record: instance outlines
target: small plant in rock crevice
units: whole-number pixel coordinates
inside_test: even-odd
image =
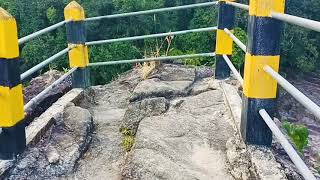
[[[320,174],[320,164],[316,166],[316,169],[319,174]]]
[[[283,126],[291,140],[292,140],[299,152],[303,153],[305,148],[307,147],[309,140],[309,131],[307,127],[303,125],[298,125],[285,121],[283,124]]]
[[[124,128],[120,129],[120,131],[121,132],[123,136],[122,145],[126,152],[130,152],[131,151],[133,146],[135,142],[135,138],[131,130],[127,128]]]
[[[315,168],[320,175],[320,150],[317,155],[317,160]]]

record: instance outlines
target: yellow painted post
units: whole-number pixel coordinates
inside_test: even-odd
[[[271,146],[272,140],[272,133],[260,115],[258,110],[265,109],[274,118],[276,112],[277,90],[277,82],[262,69],[267,65],[277,71],[279,70],[280,58],[280,39],[283,23],[278,20],[271,18],[271,11],[275,12],[284,13],[285,4],[285,0],[250,0],[249,10],[248,31],[248,43],[245,61],[244,80],[244,93],[242,107],[241,134],[247,144]]]
[[[18,36],[16,20],[6,11],[0,7],[0,127],[2,130],[0,134],[0,159],[12,159],[18,154],[24,151],[26,144],[26,140],[24,118],[24,112],[23,89],[21,82],[20,76],[19,63],[19,53]]]
[[[233,47],[233,41],[230,37],[224,30],[226,28],[230,30],[231,31],[233,31],[235,19],[235,8],[232,6],[227,4],[226,2],[229,1],[236,1],[234,0],[219,0],[219,5],[218,3],[219,8],[218,19],[218,27],[216,37],[216,48],[215,53],[216,53],[215,74],[215,78],[218,79],[224,79],[230,77],[230,69],[223,57],[223,55],[226,55],[231,59]]]
[[[73,79],[72,83],[74,88],[86,88],[90,86],[90,75],[88,67],[89,61],[88,47],[85,45],[86,41],[86,37],[85,18],[85,14],[84,10],[76,1],[72,1],[65,7],[64,11],[65,19],[71,21],[67,23],[66,28],[67,26],[67,38],[69,47],[73,48],[69,53],[69,62],[71,68],[78,68],[73,74]]]

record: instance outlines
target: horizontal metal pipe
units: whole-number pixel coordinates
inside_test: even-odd
[[[246,51],[246,46],[232,33],[229,29],[225,28],[224,30],[233,40],[245,53]]]
[[[296,151],[288,141],[274,122],[267,112],[263,109],[259,111],[259,112],[261,116],[264,120],[272,132],[284,149],[301,174],[306,180],[316,180],[315,176],[314,176],[310,170],[303,161],[297,153]]]
[[[227,55],[223,55],[223,57],[226,62],[233,73],[237,79],[241,84],[242,87],[244,82],[244,81],[242,77],[238,71],[236,69],[231,61],[228,57]]]
[[[177,59],[195,58],[198,57],[211,57],[215,56],[215,53],[202,53],[200,54],[191,54],[189,55],[173,56],[160,57],[150,58],[141,59],[123,60],[116,61],[102,62],[90,63],[89,65],[90,67],[97,66],[102,66],[115,65],[119,64],[136,63],[144,62],[157,61],[161,61]]]
[[[249,10],[249,6],[247,5],[234,2],[227,1],[226,3],[235,7],[237,7],[241,9],[249,11],[247,10]]]
[[[212,31],[217,30],[217,27],[210,27],[206,28],[203,28],[195,29],[180,31],[164,33],[147,35],[130,37],[114,39],[103,40],[88,42],[85,44],[89,46],[92,45],[96,45],[109,43],[120,42],[129,41],[146,39],[151,38],[165,37],[168,36],[179,35],[191,33],[204,32]]]
[[[295,16],[287,14],[278,13],[274,12],[272,12],[271,15],[274,19],[276,19],[290,23],[296,25],[309,29],[319,32],[320,32],[320,22],[308,19]]]
[[[178,10],[196,8],[201,7],[205,7],[215,5],[218,3],[216,2],[207,2],[205,3],[200,3],[187,5],[172,7],[156,9],[142,11],[125,13],[109,15],[104,16],[100,16],[88,18],[84,21],[91,21],[105,19],[119,18],[133,16],[141,15],[158,13],[162,12],[166,12]]]
[[[63,50],[54,55],[42,62],[25,72],[20,76],[22,81],[33,74],[34,73],[38,71],[44,67],[45,66],[52,62],[63,55],[67,53],[71,50],[71,48],[67,48]]]
[[[19,39],[18,41],[19,45],[20,45],[29,41],[41,35],[56,29],[61,26],[62,26],[72,20],[65,20],[63,21],[58,23],[41,30],[40,30],[29,35]]]
[[[78,68],[72,68],[72,69],[67,72],[67,73],[62,76],[52,84],[48,87],[35,97],[32,99],[24,106],[25,112],[28,112],[35,104],[36,106],[36,103],[54,88],[62,82]]]
[[[320,107],[311,100],[301,92],[285,79],[275,71],[269,66],[265,66],[264,69],[267,73],[271,76],[288,92],[299,102],[311,112],[315,115],[319,122],[320,122]]]

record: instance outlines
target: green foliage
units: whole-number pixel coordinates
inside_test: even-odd
[[[239,46],[234,43],[233,50],[233,52],[232,61],[236,68],[241,69],[241,68],[244,64],[245,57],[245,53],[243,51]],[[247,36],[245,31],[238,27],[234,29],[234,34],[239,40],[245,44],[247,43]]]
[[[302,153],[307,146],[308,145],[309,131],[307,127],[303,125],[297,125],[290,123],[286,121],[283,124],[284,129],[286,130],[288,135],[294,143],[297,149]]]
[[[100,62],[113,61],[130,59],[141,58],[141,54],[138,48],[133,45],[129,43],[112,43],[114,44],[110,44],[99,46],[94,46],[89,49],[90,55],[90,61],[93,62]],[[92,81],[95,84],[104,84],[110,81],[115,77],[122,73],[131,69],[132,65],[128,64],[125,64],[121,65],[115,65],[95,67],[92,67],[91,75]]]
[[[57,14],[57,10],[53,7],[49,7],[47,10],[47,17],[50,23],[52,23],[56,22],[58,18]]]
[[[108,19],[87,23],[87,37],[88,41],[157,33],[213,26],[217,25],[217,6],[212,7],[191,9],[165,13],[159,13],[152,15],[145,15],[116,19]],[[175,36],[170,44],[165,40],[156,39],[135,41],[130,44],[126,43],[122,46],[113,44],[102,46],[90,47],[90,61],[94,62],[136,58],[140,58],[144,56],[163,55],[178,55],[192,53],[214,52],[215,42],[215,32],[204,32],[202,33],[193,33],[179,36]],[[320,64],[319,49],[320,51],[320,37],[317,32],[305,30],[299,27],[285,24],[283,38],[281,45],[282,56],[281,61],[282,70],[286,71],[293,70],[297,72],[311,72],[318,71]],[[61,21],[64,19],[63,13],[64,7],[72,0],[0,0],[0,6],[7,10],[16,18],[19,30],[19,38]],[[77,0],[86,9],[86,16],[91,17],[101,15],[121,13],[165,7],[204,2],[205,0],[99,0]],[[65,29],[63,27],[21,46],[21,56],[23,60],[22,67],[22,71],[29,69],[45,59],[67,47]],[[302,1],[297,0],[287,1],[287,9],[288,13],[317,20],[320,20],[320,15],[318,11],[320,8],[320,1],[316,0]],[[102,84],[111,80],[119,74],[131,68],[133,65],[118,65],[115,66],[92,68],[93,81],[97,84]],[[244,11],[237,11],[236,16],[236,24],[235,33],[242,42],[246,43],[246,34],[244,30],[247,28],[247,18],[248,12]],[[234,47],[233,62],[239,70],[243,66],[244,56],[243,52],[237,47]],[[214,65],[214,58],[200,58],[192,60],[185,60],[186,64],[197,65]],[[57,69],[62,70],[68,66],[68,58],[65,56],[59,59],[54,65]],[[242,3],[248,3],[247,0],[241,0]]]
[[[124,149],[128,152],[130,152],[131,151],[133,146],[135,142],[135,138],[131,130],[126,128],[124,128],[120,130],[123,136],[123,139],[122,144]]]

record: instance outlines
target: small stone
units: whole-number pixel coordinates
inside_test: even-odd
[[[207,91],[214,90],[215,90],[219,88],[219,86],[218,82],[211,78],[204,78],[206,79],[202,79],[198,81],[194,84],[192,89],[191,91],[191,95],[197,95]]]
[[[47,158],[50,164],[55,164],[59,162],[60,158],[60,156],[58,152],[55,148],[50,148],[48,152],[47,153]]]
[[[74,107],[76,105],[72,102],[70,102],[66,105],[66,109],[68,107]]]

